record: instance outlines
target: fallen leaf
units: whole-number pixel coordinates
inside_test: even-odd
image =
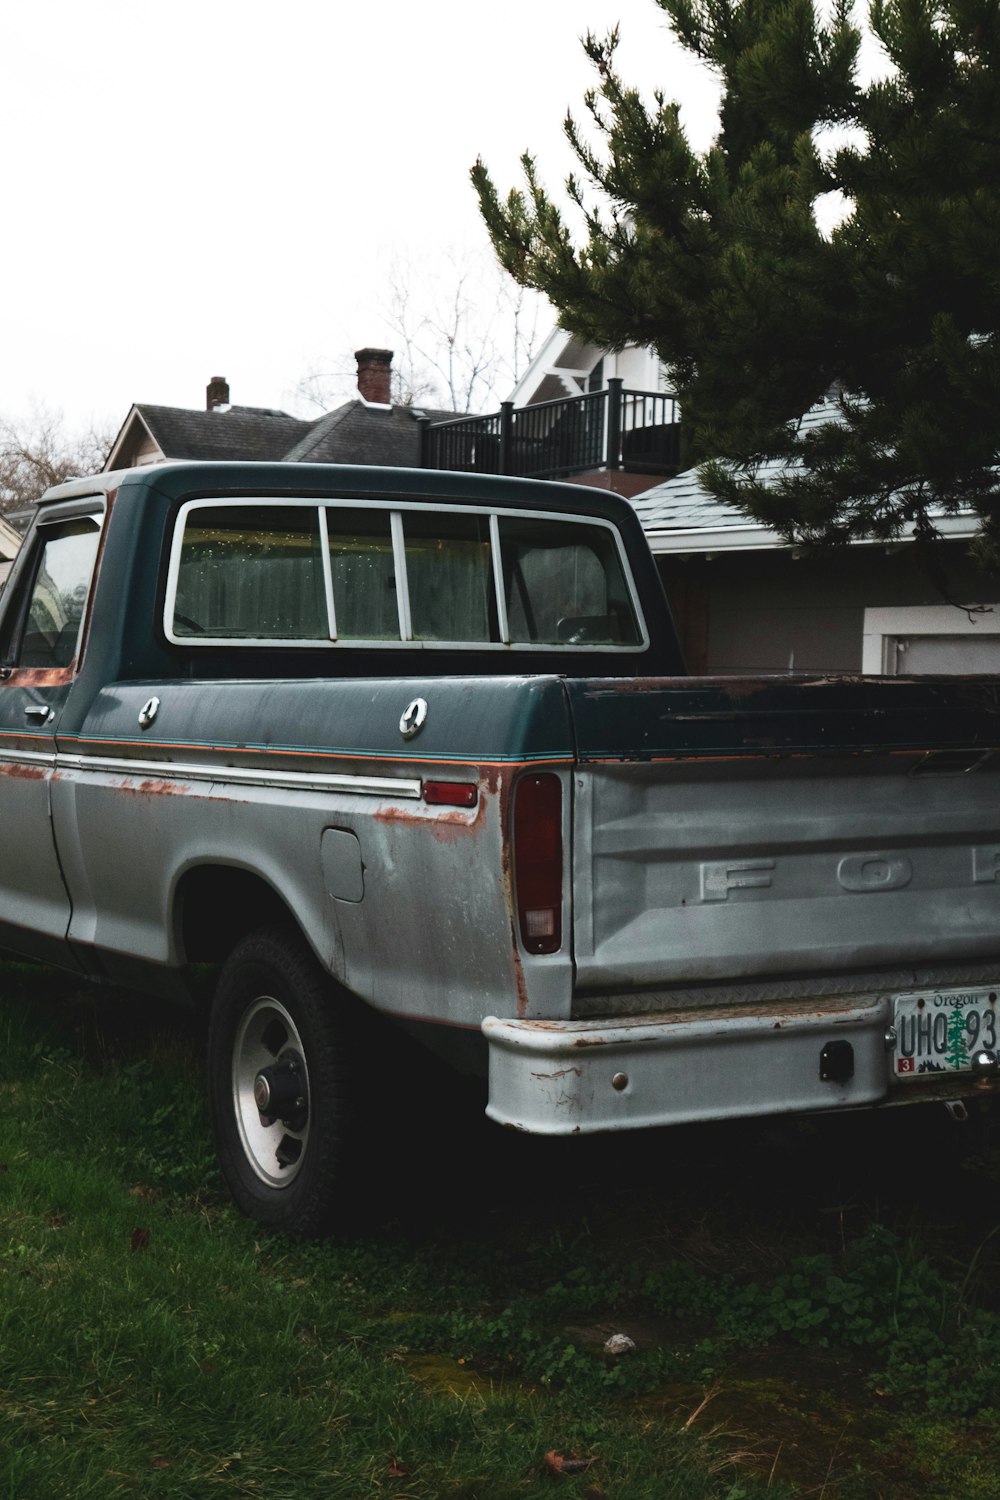
[[[389,1477],[398,1478],[409,1476],[412,1472],[412,1465],[400,1461],[393,1456],[390,1456],[390,1461],[388,1466],[386,1472]]]
[[[151,1466],[158,1469],[167,1469],[171,1467],[171,1461],[163,1456],[158,1456],[151,1459]]]
[[[554,1450],[551,1450],[545,1454],[544,1462],[547,1469],[552,1474],[569,1475],[582,1473],[591,1466],[594,1460],[561,1455]]]
[[[137,1228],[132,1231],[131,1238],[131,1250],[134,1252],[147,1249],[150,1243],[151,1237],[151,1233],[148,1229],[142,1228]]]

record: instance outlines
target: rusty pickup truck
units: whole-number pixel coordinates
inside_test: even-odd
[[[0,945],[133,990],[196,995],[206,973],[214,977],[208,1035],[211,1116],[221,1168],[238,1206],[267,1225],[322,1234],[347,1210],[347,1186],[369,1146],[365,1111],[380,1107],[368,1021],[385,1031],[387,1017],[459,1068],[488,1078],[488,1115],[518,1131],[572,1134],[714,1119],[990,1096],[998,1089],[1000,939],[1000,704],[994,679],[687,678],[655,567],[629,504],[597,489],[480,476],[309,465],[174,463],[69,482],[44,496],[0,602]]]

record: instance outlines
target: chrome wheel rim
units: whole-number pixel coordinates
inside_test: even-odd
[[[256,1176],[269,1187],[281,1189],[290,1186],[304,1166],[310,1133],[308,1071],[305,1050],[296,1024],[286,1007],[272,996],[259,996],[248,1008],[241,1021],[234,1043],[231,1096],[242,1149]],[[257,1081],[264,1069],[273,1075],[277,1069],[296,1081],[295,1100],[282,1104],[274,1115],[262,1113],[256,1100],[267,1093]]]

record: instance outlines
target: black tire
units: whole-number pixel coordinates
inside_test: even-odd
[[[221,974],[211,1010],[208,1043],[208,1094],[214,1140],[221,1171],[238,1209],[264,1226],[304,1237],[320,1238],[348,1219],[358,1162],[354,1144],[361,1131],[351,1078],[356,1078],[357,1033],[350,998],[338,990],[294,928],[273,927],[252,934],[237,944]],[[260,1113],[259,1098],[270,1098],[273,1113]]]

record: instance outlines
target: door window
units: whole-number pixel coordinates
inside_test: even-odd
[[[23,631],[11,665],[27,668],[64,668],[70,666],[78,654],[84,613],[100,535],[96,520],[86,517],[41,527],[40,535],[44,538],[28,600]]]

